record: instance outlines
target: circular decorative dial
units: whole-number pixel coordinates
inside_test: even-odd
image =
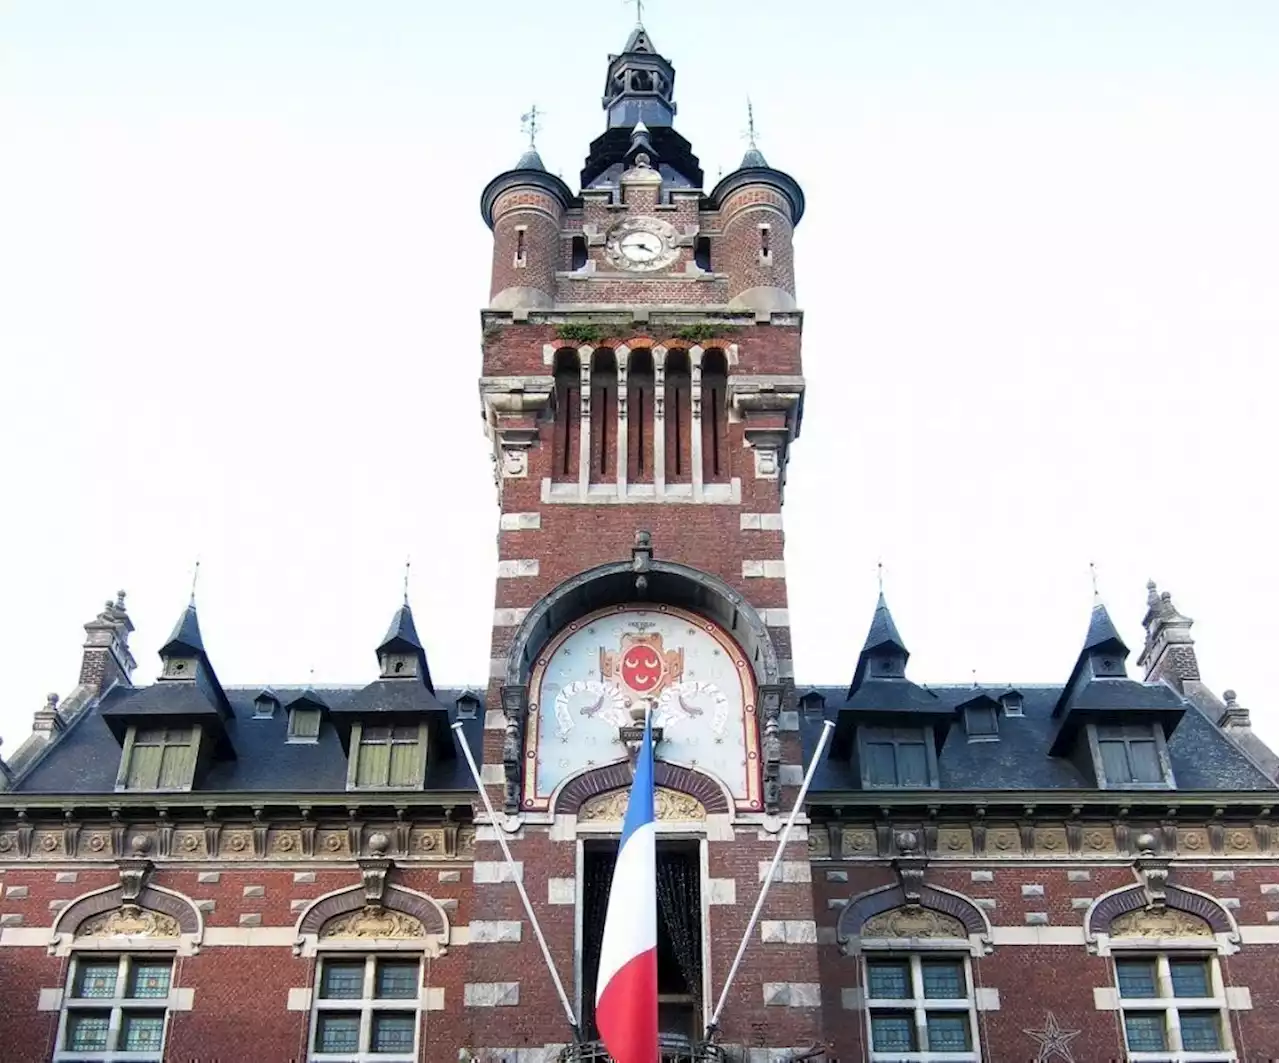
[[[656,752],[659,759],[697,768],[720,779],[743,809],[759,808],[760,788],[758,741],[754,709],[754,687],[750,667],[736,643],[710,621],[678,609],[658,606],[645,608],[613,607],[574,623],[545,648],[531,678],[531,713],[526,742],[525,808],[544,807],[557,786],[579,771],[620,761],[628,753],[618,730],[632,725],[646,707],[662,736]]]
[[[669,266],[678,256],[677,233],[671,225],[659,219],[646,217],[636,217],[622,220],[611,230],[606,240],[606,256],[615,267],[630,271],[655,271]]]

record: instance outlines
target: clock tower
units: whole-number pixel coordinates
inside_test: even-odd
[[[485,777],[530,895],[551,912],[547,937],[583,1031],[590,1038],[601,919],[629,775],[627,728],[649,711],[662,736],[657,747],[661,851],[658,895],[682,896],[680,913],[660,911],[662,1030],[674,1037],[701,1038],[802,774],[787,608],[782,507],[790,449],[800,430],[804,392],[800,354],[802,317],[795,300],[793,232],[805,209],[800,185],[751,146],[739,166],[708,190],[692,146],[675,128],[675,69],[638,25],[619,54],[609,57],[602,102],[607,128],[591,144],[575,190],[547,170],[534,147],[484,188],[480,210],[493,235],[491,298],[483,314],[483,425],[492,444],[499,513],[499,552],[486,723]],[[815,1042],[821,1020],[804,827],[794,833],[763,919],[800,928],[784,941],[751,944],[720,1023],[725,1043],[786,1047]],[[475,1037],[479,1045],[565,1041],[566,1027],[548,984],[547,1008],[526,1010]],[[523,941],[519,958],[477,951],[472,978],[502,982],[504,969],[541,963],[533,941]],[[476,886],[483,921],[510,918],[510,887]],[[500,861],[494,839],[480,831],[478,860]],[[514,1021],[526,1041],[500,1040]]]

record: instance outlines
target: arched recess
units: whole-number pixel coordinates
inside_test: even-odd
[[[568,779],[552,797],[551,808],[554,814],[577,814],[589,801],[611,791],[629,789],[632,781],[631,772],[625,760],[612,764],[590,768]],[[696,769],[655,759],[654,768],[655,787],[675,791],[693,798],[700,803],[707,814],[727,814],[733,809],[732,799],[723,785],[711,776]]]
[[[187,955],[197,951],[203,936],[204,925],[202,916],[191,899],[178,892],[150,885],[143,886],[134,900],[126,900],[124,885],[119,884],[82,894],[60,911],[52,927],[52,946],[57,954],[64,955],[79,942],[92,937],[119,940],[131,948],[147,947],[174,948]]]
[[[1114,934],[1119,922],[1132,929],[1132,937],[1127,939],[1150,948],[1155,941],[1167,943],[1181,941],[1196,944],[1198,939],[1212,935],[1220,950],[1231,951],[1240,940],[1238,927],[1230,911],[1210,895],[1180,885],[1166,884],[1162,890],[1162,903],[1154,904],[1149,890],[1140,883],[1108,892],[1095,900],[1085,915],[1086,940],[1090,949],[1104,955],[1122,938]]]
[[[970,899],[959,893],[925,884],[920,888],[919,904],[909,905],[902,884],[896,883],[868,891],[854,897],[843,907],[837,923],[837,940],[844,954],[850,953],[863,935],[864,926],[878,917],[902,910],[915,919],[911,926],[900,933],[878,933],[877,937],[919,940],[935,945],[942,939],[949,939],[973,948],[976,939],[979,948],[989,945],[991,934],[990,924],[981,909]]]
[[[569,347],[556,351],[553,370],[555,386],[555,437],[553,451],[553,480],[577,482],[579,475],[580,449],[581,379],[579,354],[576,349]]]
[[[374,948],[419,949],[433,956],[443,955],[450,941],[450,925],[444,908],[430,896],[401,886],[387,885],[379,903],[371,903],[365,886],[355,885],[320,896],[301,912],[296,929],[295,953],[312,956],[322,944],[327,949],[367,949]]]
[[[563,581],[530,610],[516,632],[507,661],[506,684],[516,688],[526,683],[542,649],[567,625],[599,609],[615,605],[660,603],[687,609],[713,620],[739,644],[751,665],[758,687],[778,683],[778,664],[775,650],[763,619],[744,597],[716,576],[685,565],[646,557],[644,563],[645,588],[642,594],[637,588],[636,560],[613,562],[590,569]]]

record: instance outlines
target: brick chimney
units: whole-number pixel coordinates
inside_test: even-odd
[[[1183,694],[1185,682],[1200,680],[1199,668],[1190,629],[1194,621],[1180,614],[1173,604],[1169,591],[1158,592],[1156,582],[1148,581],[1147,610],[1142,622],[1146,632],[1145,644],[1137,662],[1144,670],[1144,679],[1148,682],[1164,681]]]
[[[107,601],[102,611],[92,620],[84,625],[86,634],[78,683],[93,695],[102,693],[117,681],[129,686],[136,663],[128,647],[128,638],[134,627],[125,609],[125,592],[120,590],[114,602]]]

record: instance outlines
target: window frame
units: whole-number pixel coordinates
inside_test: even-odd
[[[129,723],[122,748],[119,766],[114,788],[116,792],[188,792],[192,790],[204,738],[203,727],[197,723],[178,723],[161,719],[144,723]],[[149,748],[157,743],[139,741],[139,736],[150,731],[163,731],[167,736],[170,731],[186,731],[191,737],[184,743],[163,741],[159,743],[161,750],[161,759],[157,772],[157,784],[153,786],[129,785],[129,777],[137,747]],[[182,747],[189,749],[189,761],[186,766],[185,779],[179,786],[159,786],[160,778],[163,774],[164,750]]]
[[[924,727],[899,727],[864,725],[858,727],[858,748],[862,789],[889,790],[936,789],[939,785],[937,753],[931,729]],[[874,744],[893,744],[895,769],[895,781],[900,775],[898,749],[900,745],[919,745],[922,741],[925,749],[927,779],[922,785],[872,782],[869,747]]]
[[[323,724],[322,710],[318,707],[311,705],[305,705],[300,707],[290,707],[287,724],[286,737],[286,743],[301,744],[317,744]],[[314,713],[315,727],[315,734],[301,733],[297,728],[298,721],[302,713],[308,714],[306,719],[312,719]]]
[[[73,953],[60,1005],[56,1039],[52,1063],[72,1063],[77,1060],[98,1063],[162,1063],[165,1056],[171,1014],[176,1006],[176,954],[171,951],[82,951]],[[107,1049],[74,1050],[68,1046],[71,1017],[78,1013],[109,1012]],[[126,1050],[120,1046],[126,1015],[161,1012],[162,1030],[160,1045],[154,1052],[147,1050]],[[83,964],[104,962],[115,959],[118,965],[114,993],[109,997],[75,997],[74,992]],[[168,991],[164,997],[131,997],[126,995],[134,964],[149,963],[168,963],[169,971]]]
[[[1161,790],[1176,789],[1176,783],[1168,753],[1163,726],[1158,722],[1144,723],[1089,723],[1086,728],[1088,745],[1099,789],[1106,790]],[[1133,760],[1129,751],[1130,744],[1134,742],[1154,740],[1156,756],[1162,779],[1152,782],[1126,781],[1111,780],[1108,776],[1102,751],[1102,743],[1123,742],[1129,774],[1133,775]],[[1116,735],[1105,733],[1114,728],[1120,733]]]
[[[364,952],[331,951],[320,953],[317,959],[310,1011],[306,1057],[307,1063],[416,1063],[422,1047],[422,1015],[426,1011],[423,956],[420,952]],[[412,1012],[414,1020],[414,1042],[411,1051],[404,1053],[373,1052],[370,1047],[375,1013],[380,1012]],[[324,1012],[345,1013],[358,1012],[360,1021],[357,1051],[351,1052],[322,1052],[317,1049],[316,1040],[321,1016]],[[321,993],[325,965],[331,963],[350,963],[361,960],[365,963],[362,994],[359,998],[322,998]],[[418,970],[416,981],[417,995],[411,998],[377,998],[376,991],[378,963],[387,962],[416,963]]]
[[[1233,1063],[1237,1058],[1232,1042],[1230,1016],[1222,974],[1216,954],[1199,949],[1154,951],[1140,948],[1113,951],[1111,964],[1120,1029],[1127,1063]],[[1182,1045],[1180,1012],[1212,1012],[1217,1015],[1220,1041],[1219,1049],[1184,1049]],[[1130,1050],[1128,1042],[1126,1013],[1159,1014],[1163,1017],[1166,1048],[1159,1050]],[[1208,997],[1179,997],[1174,994],[1170,963],[1195,959],[1208,969],[1208,983],[1213,995]],[[1154,962],[1156,966],[1156,997],[1125,997],[1120,992],[1120,964],[1133,961]]]
[[[368,721],[358,721],[352,724],[348,760],[347,789],[362,791],[390,791],[423,790],[425,786],[425,775],[430,746],[428,733],[429,727],[425,721],[419,721],[417,725],[418,734],[414,743],[417,750],[418,762],[422,769],[415,781],[407,786],[389,782],[383,784],[358,782],[362,747],[367,744],[364,740],[365,727],[388,727],[392,733],[385,744],[390,749],[397,743],[394,734],[396,727],[412,726],[401,724],[386,724]],[[388,780],[390,773],[390,757],[388,757]],[[409,745],[407,741],[399,744]]]
[[[1015,691],[1011,691],[1001,696],[1000,700],[1004,718],[1017,718],[1025,716],[1023,695]]]
[[[973,975],[969,954],[965,950],[909,951],[875,949],[865,951],[862,958],[863,1002],[867,1051],[870,1063],[981,1063],[982,1058]],[[970,1047],[963,1052],[935,1051],[928,1048],[928,1016],[929,1012],[967,1015]],[[910,1051],[875,1051],[873,1022],[876,1012],[912,1013],[915,1047]],[[924,995],[923,964],[944,961],[959,964],[962,970],[966,995],[962,998],[931,998]],[[870,968],[874,963],[907,963],[912,996],[902,998],[872,998],[870,994]]]
[[[963,720],[967,741],[971,743],[998,742],[1000,738],[999,727],[1000,710],[996,706],[985,702],[965,707]],[[989,714],[990,730],[972,730],[970,725],[971,719],[975,719],[980,714]]]

